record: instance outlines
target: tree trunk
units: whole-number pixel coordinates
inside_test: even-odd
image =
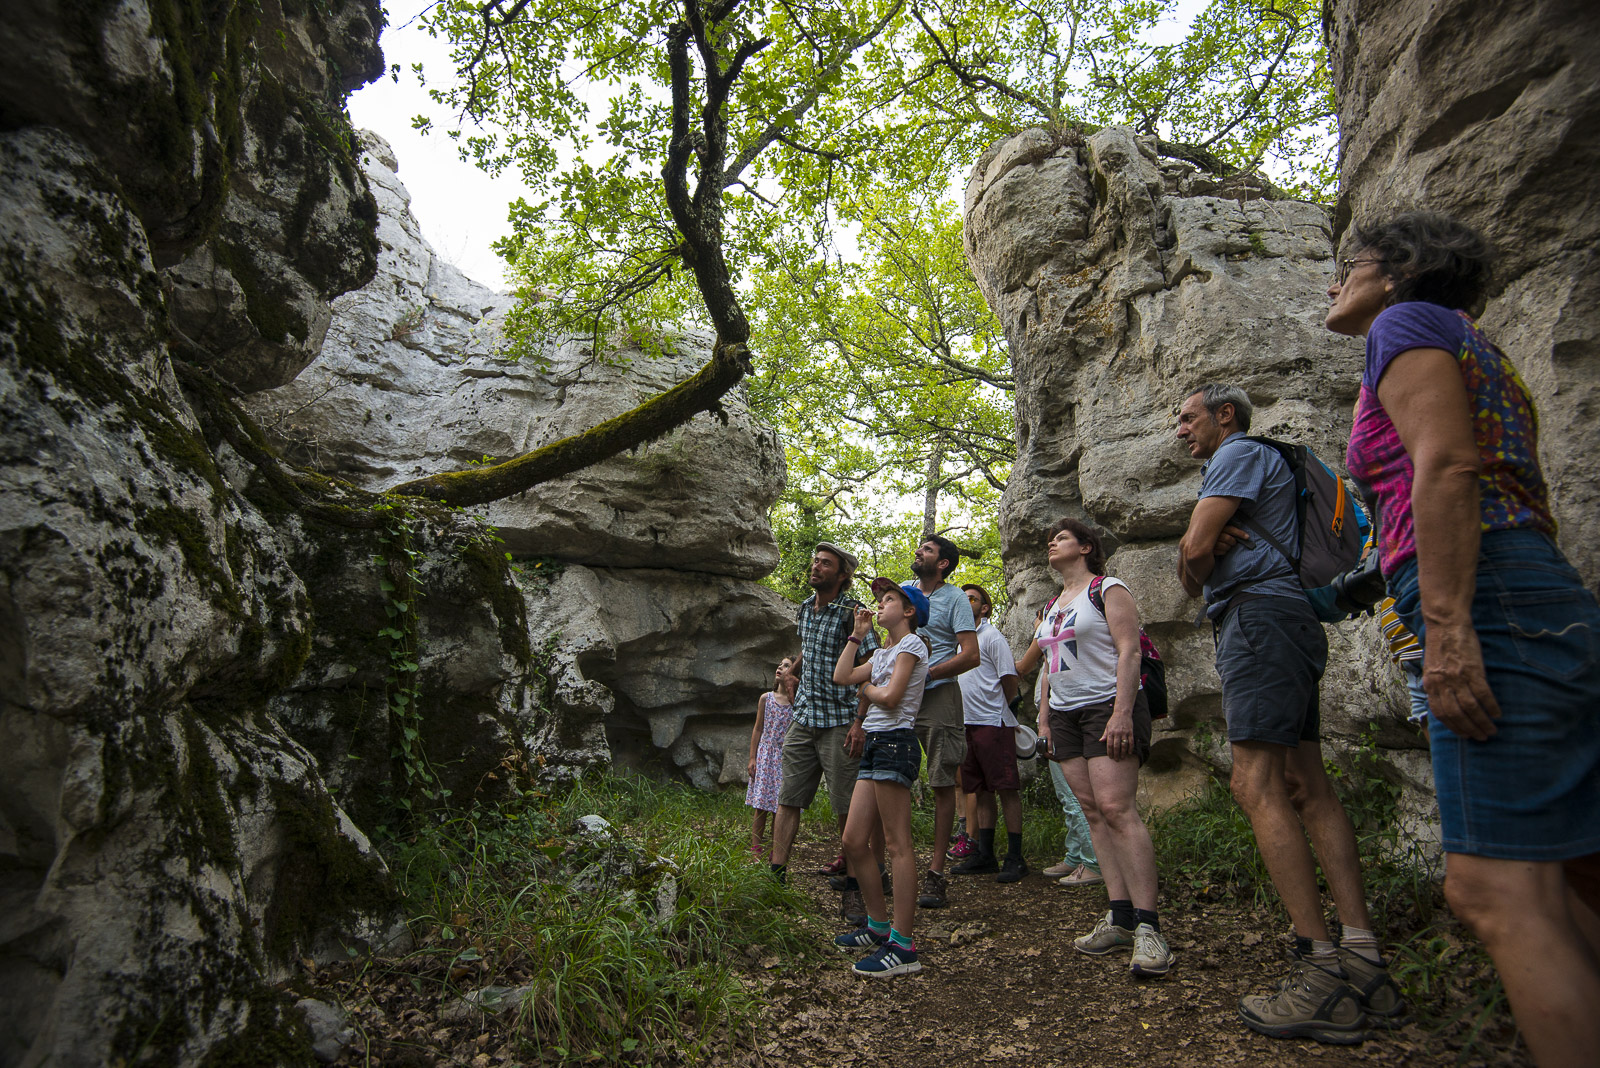
[[[922,540],[925,541],[938,533],[938,493],[942,486],[942,468],[945,451],[945,438],[941,435],[935,438],[930,451],[925,476]]]

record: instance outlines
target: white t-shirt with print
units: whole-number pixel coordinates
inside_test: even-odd
[[[1003,677],[1017,675],[1012,653],[1003,635],[990,621],[986,620],[979,625],[976,636],[979,652],[979,664],[956,677],[961,689],[965,723],[969,725],[1016,726],[1017,722],[1008,706],[1001,683]]]
[[[1105,618],[1091,601],[1088,586],[1069,602],[1057,597],[1035,632],[1049,672],[1049,703],[1052,708],[1061,711],[1112,700],[1116,697],[1117,651]],[[1100,588],[1102,604],[1107,591],[1114,587],[1128,588],[1117,578],[1105,577]]]
[[[910,680],[898,706],[892,709],[887,709],[875,703],[869,703],[868,711],[863,723],[863,729],[868,732],[885,731],[912,727],[920,708],[928,674],[928,645],[913,631],[893,647],[876,649],[872,654],[870,684],[881,687],[887,685],[893,674],[896,663],[901,653],[908,653],[917,658]]]

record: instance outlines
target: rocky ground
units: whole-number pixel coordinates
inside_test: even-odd
[[[745,947],[749,965],[744,980],[769,1002],[754,1040],[711,1058],[721,1068],[768,1065],[856,1068],[932,1064],[1039,1065],[1474,1065],[1516,1068],[1532,1063],[1509,1029],[1488,1030],[1470,1051],[1461,1050],[1468,1029],[1458,1023],[1442,1031],[1414,1023],[1349,1048],[1269,1039],[1244,1029],[1235,1015],[1239,996],[1269,989],[1281,974],[1288,937],[1270,933],[1280,920],[1229,902],[1168,908],[1162,923],[1179,960],[1165,979],[1135,981],[1128,975],[1126,953],[1096,959],[1074,952],[1069,939],[1089,928],[1105,906],[1101,887],[1063,889],[1035,872],[1018,884],[1003,887],[984,875],[952,879],[949,908],[919,912],[917,939],[925,970],[914,976],[874,982],[852,974],[845,954],[799,965],[757,946]],[[338,1063],[351,1065],[529,1065],[503,1027],[478,1015],[440,1012],[438,958],[419,955],[389,967],[353,970],[321,977],[353,1013],[351,1021],[362,1037]],[[831,846],[807,827],[791,864],[793,882],[814,902],[813,916],[800,918],[822,944],[837,929],[837,898],[817,869],[831,858]],[[1468,1005],[1486,980],[1481,973],[1457,972],[1439,977],[1449,1006]],[[458,988],[472,987],[471,965],[456,964]]]
[[[847,958],[811,973],[786,973],[769,984],[771,1037],[759,1050],[773,1064],[846,1066],[980,1063],[986,1065],[1301,1065],[1305,1064],[1518,1065],[1530,1063],[1520,1045],[1507,1049],[1507,1035],[1460,1060],[1459,1042],[1442,1040],[1415,1023],[1350,1048],[1270,1039],[1248,1031],[1236,1018],[1239,996],[1272,988],[1281,973],[1288,940],[1268,933],[1277,921],[1236,905],[1214,904],[1168,910],[1162,924],[1179,960],[1164,980],[1132,980],[1126,952],[1094,959],[1073,951],[1070,938],[1089,929],[1105,908],[1103,887],[1063,889],[1035,872],[1018,884],[1001,887],[985,876],[953,877],[948,908],[918,913],[917,947],[925,969],[918,975],[883,981],[864,980],[850,972]],[[820,909],[836,908],[837,899],[820,876],[804,876]],[[806,872],[827,861],[826,848],[804,847],[796,867]]]

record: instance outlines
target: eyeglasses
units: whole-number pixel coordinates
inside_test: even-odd
[[[1340,285],[1344,284],[1356,266],[1366,264],[1376,264],[1389,262],[1380,258],[1366,258],[1360,259],[1352,257],[1339,260],[1336,275],[1336,283]]]

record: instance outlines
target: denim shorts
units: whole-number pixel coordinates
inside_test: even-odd
[[[1222,702],[1229,742],[1255,741],[1295,747],[1302,741],[1318,741],[1320,725],[1319,684],[1327,663],[1328,649],[1327,637],[1308,600],[1302,597],[1262,596],[1236,599],[1215,626],[1217,670],[1222,682]]]
[[[917,779],[921,762],[921,747],[914,730],[909,727],[893,730],[868,733],[857,773],[857,780],[893,782],[909,788]]]
[[[1472,613],[1490,687],[1501,709],[1496,735],[1482,742],[1461,738],[1429,716],[1430,745],[1445,851],[1493,858],[1548,862],[1568,860],[1600,852],[1600,607],[1549,537],[1534,530],[1486,532],[1481,540]],[[1426,645],[1414,559],[1388,577],[1399,616]]]

